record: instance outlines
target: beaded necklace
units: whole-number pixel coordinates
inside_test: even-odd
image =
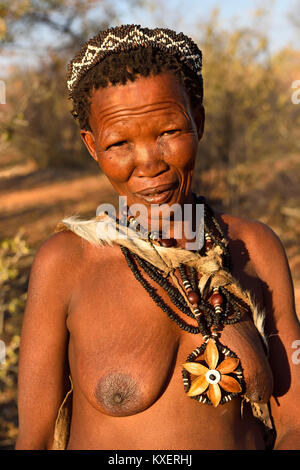
[[[243,372],[238,356],[219,341],[220,332],[225,325],[239,322],[243,310],[249,311],[249,305],[238,296],[226,289],[226,285],[215,286],[210,289],[209,282],[204,290],[200,293],[198,273],[194,267],[180,263],[178,269],[180,281],[171,270],[168,279],[162,271],[148,261],[132,251],[127,247],[121,245],[121,250],[129,267],[137,281],[141,284],[156,304],[183,330],[192,334],[201,334],[204,342],[188,355],[182,371],[184,389],[187,395],[201,403],[209,404],[215,406],[226,403],[236,396],[241,395],[244,390]],[[202,256],[206,256],[216,245],[222,249],[222,264],[224,269],[230,271],[230,257],[227,244],[220,226],[217,221],[212,210],[203,198],[196,198],[196,203],[204,203],[204,217],[205,245],[197,253]],[[177,314],[172,307],[165,302],[150,283],[144,276],[143,272],[166,292],[172,304],[180,310],[183,314],[196,320],[197,326],[191,325]],[[156,234],[148,233],[147,237],[154,250],[157,244],[164,247],[175,247],[176,240],[159,238]],[[143,231],[133,216],[129,215],[126,220],[121,220],[119,224]]]

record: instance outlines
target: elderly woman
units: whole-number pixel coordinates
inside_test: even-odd
[[[19,434],[16,449],[246,449],[296,449],[300,441],[300,420],[297,408],[300,386],[299,372],[292,359],[292,343],[300,337],[300,330],[294,308],[293,289],[286,256],[279,240],[266,225],[213,211],[205,200],[191,192],[193,170],[204,128],[204,119],[201,52],[190,38],[166,29],[146,29],[132,24],[101,31],[85,44],[68,66],[68,83],[74,116],[79,121],[82,139],[89,152],[126,204],[115,216],[103,214],[85,222],[70,217],[60,224],[58,230],[38,251],[32,269],[22,333],[19,378]],[[197,239],[196,222],[198,213],[203,213],[204,243],[187,244]],[[181,208],[182,218],[171,216],[169,208]],[[139,220],[134,208],[141,207]],[[168,218],[169,232],[163,229]],[[155,221],[157,232],[151,230]]]

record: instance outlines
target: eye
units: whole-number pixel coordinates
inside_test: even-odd
[[[172,135],[180,131],[180,129],[169,129],[171,130],[167,130],[161,133],[161,136],[168,135]]]
[[[107,146],[105,150],[107,151],[108,150],[114,147],[120,147],[128,142],[124,140],[123,141],[119,141],[109,145],[110,146]]]

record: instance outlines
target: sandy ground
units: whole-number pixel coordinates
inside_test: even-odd
[[[116,196],[108,180],[102,174],[88,175],[79,175],[75,172],[61,174],[57,172],[55,176],[50,172],[39,175],[31,174],[14,178],[15,182],[10,178],[0,178],[0,205],[1,209],[0,220],[0,237],[13,237],[17,231],[21,229],[27,242],[35,248],[53,233],[56,225],[63,217],[71,215],[79,215],[83,217],[91,217],[95,215],[96,209],[101,202],[116,202]],[[17,191],[14,186],[18,187]]]

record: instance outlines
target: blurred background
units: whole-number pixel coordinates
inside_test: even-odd
[[[0,449],[13,449],[17,431],[16,391],[19,341],[30,267],[36,250],[52,233],[58,221],[64,216],[77,214],[92,218],[99,203],[116,201],[113,191],[81,143],[78,128],[70,114],[65,84],[66,65],[81,44],[100,29],[123,23],[136,23],[149,27],[162,26],[181,31],[193,38],[203,51],[204,101],[206,112],[206,132],[199,151],[194,186],[195,191],[206,196],[214,206],[236,215],[260,220],[270,226],[281,238],[288,256],[295,287],[297,308],[300,313],[300,48],[300,0],[243,1],[231,0],[84,0],[0,0],[0,305],[0,338],[6,345],[6,360],[0,357]]]

